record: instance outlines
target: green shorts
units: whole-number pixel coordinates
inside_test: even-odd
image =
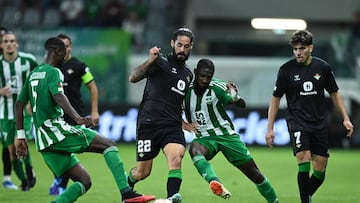
[[[16,122],[15,120],[1,119],[0,122],[2,139],[4,147],[14,144],[14,140],[16,135]],[[27,139],[32,139],[31,131],[32,127],[32,116],[31,116],[28,114],[24,116],[24,128],[26,135]]]
[[[216,136],[209,136],[197,138],[196,138],[192,141],[200,144],[208,149],[209,153],[206,157],[210,161],[217,153],[221,151],[226,158],[230,163],[236,167],[238,167],[251,160],[253,158],[252,157],[246,146],[240,139],[239,135],[234,134],[236,135]]]
[[[88,147],[94,138],[97,134],[97,132],[93,130],[80,126],[72,126],[83,131],[83,136],[79,136],[78,134],[72,134],[68,131],[62,133],[67,137],[60,142],[54,144],[39,152],[42,154],[42,155],[45,162],[51,170],[57,177],[60,176],[73,167],[79,163],[79,161],[73,153],[81,153],[85,151]]]

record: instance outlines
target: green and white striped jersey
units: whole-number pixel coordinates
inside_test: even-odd
[[[226,82],[218,79],[213,78],[209,85],[209,86],[203,95],[196,95],[195,92],[193,82],[190,86],[185,97],[184,102],[184,106],[186,118],[188,122],[192,123],[196,123],[200,126],[198,127],[196,137],[211,136],[232,135],[236,133],[232,122],[225,111],[224,106],[229,104],[232,100],[227,90]]]
[[[13,62],[9,62],[2,56],[0,56],[0,89],[6,86],[10,87],[11,92],[12,96],[9,97],[5,96],[0,96],[0,119],[6,119],[13,120],[15,115],[14,110],[16,100],[19,93],[25,81],[31,70],[32,70],[38,65],[35,57],[31,54],[23,52],[18,52],[18,56]]]
[[[54,143],[57,143],[65,138],[61,131],[66,127],[69,131],[70,126],[65,124],[62,119],[63,111],[61,107],[57,104],[53,98],[53,96],[59,93],[63,94],[64,93],[62,85],[63,80],[63,76],[60,70],[48,64],[41,64],[32,71],[26,81],[17,99],[19,101],[26,103],[29,101],[32,108],[32,112],[36,133],[35,140],[37,149],[40,150],[44,149]]]
[[[60,93],[64,93],[62,85],[63,76],[60,70],[48,64],[41,64],[31,72],[22,89],[18,97],[18,100],[27,103],[29,100],[32,108],[34,123],[35,127],[38,128],[47,120],[51,120],[62,116],[63,112],[62,108],[57,104],[53,98],[53,95]]]

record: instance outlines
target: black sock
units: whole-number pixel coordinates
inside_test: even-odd
[[[309,203],[310,199],[310,195],[311,183],[309,175],[309,172],[298,172],[298,184],[301,200],[302,203]]]
[[[179,192],[181,183],[182,181],[183,180],[179,178],[169,177],[167,183],[168,198],[169,197],[170,197]]]
[[[66,188],[69,181],[69,177],[65,176],[62,176],[62,180],[60,184],[59,185],[60,187],[65,188]]]
[[[12,166],[10,158],[10,156],[8,148],[4,147],[2,153],[2,157],[3,165],[4,175],[11,175]]]
[[[324,179],[322,179],[316,178],[313,174],[311,177],[311,187],[312,185],[310,192],[311,197],[320,186],[324,181]]]

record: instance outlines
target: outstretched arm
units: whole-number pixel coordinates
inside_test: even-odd
[[[331,97],[336,109],[338,110],[341,115],[343,119],[343,124],[347,132],[347,137],[351,137],[353,133],[353,128],[354,128],[346,111],[345,106],[343,102],[342,98],[339,92],[333,92],[335,93],[331,93]]]
[[[136,83],[136,82],[140,81],[145,78],[145,74],[147,71],[149,67],[155,60],[158,56],[160,52],[161,48],[159,48],[155,46],[149,50],[149,59],[145,62],[134,69],[132,73],[131,73],[129,77],[129,81],[132,83]]]

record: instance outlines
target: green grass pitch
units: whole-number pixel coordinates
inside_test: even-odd
[[[224,184],[232,193],[230,200],[226,201],[212,194],[206,182],[202,179],[193,166],[188,153],[186,153],[183,163],[183,180],[181,190],[184,203],[195,203],[204,202],[219,203],[223,202],[234,203],[244,202],[245,203],[261,203],[266,202],[258,192],[255,186],[239,171],[228,163],[223,157],[221,153],[211,162],[218,175]],[[359,150],[346,150],[334,149],[330,151],[331,157],[330,156],[325,182],[312,199],[314,203],[348,203],[359,202],[360,197],[359,186],[360,177],[359,172],[360,171]],[[258,166],[272,183],[279,197],[281,203],[291,203],[300,202],[298,195],[296,178],[297,174],[297,165],[289,147],[277,147],[273,148],[248,146]],[[102,156],[98,154],[87,153],[77,155],[90,174],[93,184],[90,190],[83,196],[78,199],[78,203],[120,203],[120,196],[115,184]],[[54,198],[48,194],[48,189],[53,179],[53,175],[44,163],[39,153],[35,151],[33,144],[31,142],[30,147],[32,157],[32,161],[36,170],[37,182],[36,186],[28,192],[14,191],[0,188],[0,202],[13,203],[48,203]],[[160,154],[154,161],[152,173],[149,177],[136,185],[135,189],[139,192],[149,194],[153,194],[159,198],[165,198],[166,194],[167,165],[163,154]],[[135,144],[119,144],[118,147],[127,171],[136,164],[135,159]],[[12,179],[16,184],[20,184],[13,172]]]

